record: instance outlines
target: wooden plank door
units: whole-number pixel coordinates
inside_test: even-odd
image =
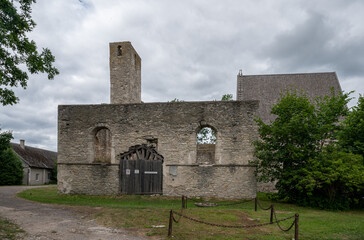
[[[149,148],[144,145],[140,145],[132,147],[130,151],[122,154],[120,161],[120,177],[121,193],[126,194],[162,194],[163,170],[163,157],[156,152],[153,148]]]

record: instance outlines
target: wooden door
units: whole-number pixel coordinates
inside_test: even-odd
[[[130,148],[129,151],[124,153],[120,155],[120,165],[121,193],[126,194],[162,194],[163,170],[163,157],[154,150],[154,148],[143,145],[138,145]]]

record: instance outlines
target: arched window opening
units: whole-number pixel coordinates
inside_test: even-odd
[[[204,127],[200,129],[200,130],[197,134],[197,144],[216,144],[216,131],[210,127]]]
[[[94,136],[94,162],[110,163],[111,161],[111,134],[108,128],[101,128],[96,131],[96,132]]]
[[[215,162],[215,154],[216,136],[216,132],[213,128],[209,127],[202,127],[196,136],[197,148],[197,160],[196,158],[197,163],[202,164],[214,164]]]

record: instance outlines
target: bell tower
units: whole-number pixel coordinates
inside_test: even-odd
[[[114,104],[141,103],[141,59],[138,54],[135,50],[130,42],[126,41],[127,42],[115,42],[109,44],[110,50],[110,103]]]

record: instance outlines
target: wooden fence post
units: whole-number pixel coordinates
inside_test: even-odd
[[[173,217],[173,212],[174,211],[170,210],[169,225],[168,232],[168,236],[171,236],[172,235],[172,231]]]
[[[274,210],[274,206],[272,203],[271,208],[270,222],[272,225],[273,222],[273,218]]]
[[[295,216],[295,238],[293,239],[298,240],[299,238],[299,214],[296,213]]]
[[[182,196],[182,209],[186,208],[185,207],[185,198],[183,194]]]
[[[257,211],[257,196],[255,199],[255,211]]]

